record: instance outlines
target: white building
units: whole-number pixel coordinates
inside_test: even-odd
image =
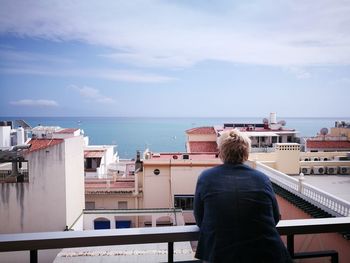
[[[64,139],[33,139],[30,141],[31,147],[24,155],[28,168],[28,180],[22,183],[12,183],[0,182],[1,191],[0,206],[0,234],[12,233],[54,231],[64,231],[66,227],[81,230],[83,229],[83,222],[82,213],[85,205],[84,188],[84,177],[83,152],[84,142],[82,136],[76,136]],[[24,262],[29,259],[26,252],[20,253],[15,252],[16,256],[5,253],[0,253],[0,262]],[[49,260],[48,258],[42,259],[48,254],[44,253],[38,255],[41,262]],[[54,257],[51,256],[51,262]]]

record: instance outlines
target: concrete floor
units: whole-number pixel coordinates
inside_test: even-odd
[[[338,197],[347,201],[350,202],[350,175],[305,175],[304,178],[304,182],[320,189]],[[299,178],[299,176],[295,176],[294,178]]]

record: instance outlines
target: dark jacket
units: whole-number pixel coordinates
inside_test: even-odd
[[[200,259],[212,262],[250,262],[255,263],[262,262],[271,263],[290,262],[289,255],[275,227],[279,220],[279,211],[277,202],[272,187],[271,183],[267,176],[262,173],[243,164],[236,165],[230,164],[225,164],[203,171],[199,177],[197,183],[194,204],[194,213],[197,224],[200,228],[200,235],[196,253],[196,257]]]

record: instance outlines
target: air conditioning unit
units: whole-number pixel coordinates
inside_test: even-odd
[[[320,161],[320,158],[319,157],[315,157],[314,156],[313,161]]]
[[[300,167],[300,172],[304,174],[304,175],[308,175],[311,174],[311,168],[309,167]]]
[[[339,173],[344,175],[345,174],[350,174],[350,167],[348,166],[340,166],[339,169]]]
[[[314,166],[312,170],[313,170],[313,174],[318,175],[325,174],[326,170],[327,169],[323,166]]]
[[[306,157],[305,159],[304,157],[304,161],[310,161],[310,158]]]
[[[338,173],[338,167],[336,166],[328,166],[327,169],[327,174],[334,175]]]

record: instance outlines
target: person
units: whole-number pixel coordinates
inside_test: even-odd
[[[292,262],[288,252],[276,230],[276,226],[280,218],[278,205],[269,178],[264,174],[243,163],[248,160],[251,144],[249,137],[235,129],[223,133],[218,139],[219,156],[224,164],[203,171],[199,177],[197,182],[194,201],[194,214],[196,222],[200,229],[198,244],[195,257],[205,262],[279,263],[284,262]]]

